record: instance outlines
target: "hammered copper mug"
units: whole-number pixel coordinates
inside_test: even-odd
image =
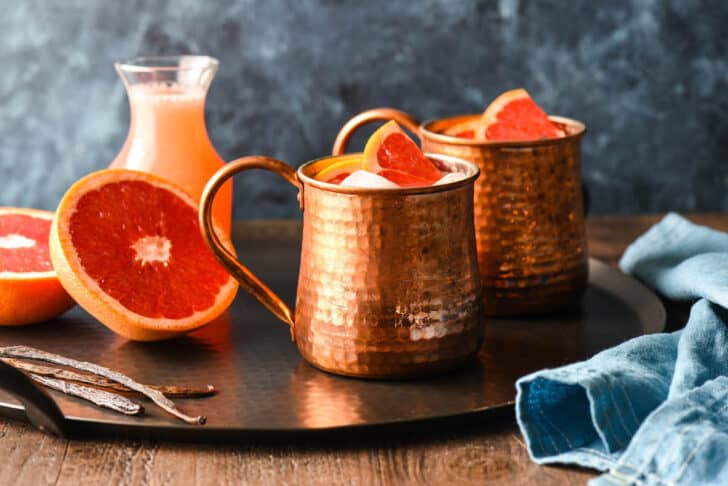
[[[537,314],[555,311],[577,304],[586,287],[588,266],[580,165],[580,143],[586,129],[582,122],[562,117],[549,117],[565,131],[566,136],[555,139],[520,142],[490,142],[452,136],[444,133],[454,126],[476,120],[481,114],[450,117],[421,124],[407,113],[389,108],[379,108],[360,113],[345,124],[337,136],[333,150],[334,155],[343,153],[353,133],[361,126],[371,121],[395,120],[420,138],[423,151],[457,157],[475,163],[482,173],[475,185],[475,226],[480,273],[482,278],[484,309],[487,315]]]
[[[475,356],[483,338],[483,327],[480,318],[480,286],[473,223],[473,184],[479,173],[478,168],[469,162],[446,156],[435,156],[432,161],[443,169],[464,173],[463,180],[439,186],[391,189],[350,188],[315,180],[314,175],[328,164],[347,159],[361,158],[361,153],[324,158],[304,164],[296,171],[283,162],[264,156],[245,157],[229,163],[217,172],[208,183],[201,199],[200,224],[203,236],[221,264],[255,297],[278,318],[290,326],[292,336],[302,356],[311,364],[326,371],[344,375],[373,378],[394,378],[418,376],[449,370]],[[295,317],[285,303],[223,246],[212,228],[211,209],[215,195],[223,183],[234,174],[251,169],[263,169],[276,173],[298,189],[300,206],[303,211],[303,235]]]

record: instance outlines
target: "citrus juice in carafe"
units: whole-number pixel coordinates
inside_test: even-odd
[[[142,58],[115,64],[124,82],[129,99],[131,115],[130,129],[123,148],[111,165],[112,168],[124,168],[149,172],[176,183],[188,192],[198,201],[208,180],[224,163],[214,148],[207,133],[204,116],[204,109],[207,90],[217,68],[217,60],[204,56],[181,56],[175,57]],[[232,184],[226,184],[221,190],[213,208],[213,214],[219,226],[229,235],[231,220],[232,196]]]

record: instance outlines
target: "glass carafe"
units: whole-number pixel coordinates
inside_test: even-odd
[[[166,56],[136,58],[114,64],[125,85],[130,105],[131,119],[127,138],[120,152],[111,164],[111,168],[124,168],[149,172],[178,184],[199,201],[206,182],[224,163],[212,145],[207,132],[204,116],[205,100],[209,86],[216,73],[218,60],[205,56]],[[213,208],[213,214],[219,226],[229,235],[231,220],[232,198],[232,184],[227,184],[221,190]]]

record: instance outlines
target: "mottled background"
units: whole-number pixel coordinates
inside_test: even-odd
[[[383,104],[403,108],[423,119],[482,110],[501,90],[525,86],[548,112],[580,118],[590,129],[584,142],[583,173],[592,194],[592,211],[626,213],[671,210],[728,210],[728,175],[725,155],[728,144],[728,59],[727,50],[728,2],[722,0],[440,1],[229,0],[225,1],[175,0],[135,1],[73,0],[0,0],[0,173],[3,183],[0,204],[53,208],[67,187],[79,176],[107,165],[121,147],[128,124],[128,107],[123,87],[112,67],[112,60],[139,54],[207,53],[220,58],[221,67],[208,98],[208,126],[216,148],[226,158],[255,153],[271,154],[295,165],[328,152],[338,129],[353,113]],[[247,218],[297,216],[293,189],[267,175],[252,174],[236,179],[236,217]]]

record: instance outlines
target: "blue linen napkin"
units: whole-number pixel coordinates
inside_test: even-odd
[[[671,333],[641,336],[598,354],[586,361],[533,373],[518,380],[516,404],[517,420],[532,459],[539,464],[557,463],[582,465],[608,472],[590,481],[591,486],[618,485],[728,485],[728,234],[694,224],[672,212],[634,242],[621,258],[620,267],[670,299],[697,300],[692,306],[688,322],[684,329]]]

